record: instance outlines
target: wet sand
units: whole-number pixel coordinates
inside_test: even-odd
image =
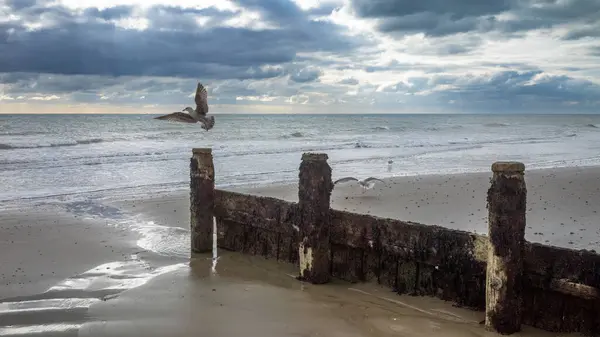
[[[0,266],[0,298],[34,295],[42,292],[65,279],[101,264],[121,260],[139,250],[134,243],[135,234],[123,228],[107,226],[110,220],[104,219],[96,219],[66,211],[63,207],[47,206],[41,209],[30,209],[15,211],[4,211],[0,213],[0,255],[2,259]]]
[[[479,322],[484,314],[455,308],[448,303],[429,298],[401,296],[373,285],[351,285],[338,282],[320,288],[303,284],[290,277],[296,273],[292,266],[228,253],[218,261],[217,275],[211,275],[208,256],[198,257],[189,265],[189,194],[183,191],[149,198],[145,196],[124,200],[96,200],[12,211],[0,212],[0,254],[4,257],[0,269],[0,336],[161,336],[194,336],[198,335],[231,336],[487,336]],[[332,197],[334,208],[486,233],[485,197],[489,182],[489,173],[442,176],[398,177],[363,193],[357,185],[337,186]],[[594,207],[598,202],[600,168],[578,168],[527,172],[526,179],[529,191],[527,239],[575,248],[598,249],[598,216]],[[296,201],[297,186],[289,185],[237,190]],[[550,335],[528,328],[522,335]]]
[[[282,265],[254,257],[244,256],[234,253],[226,253],[219,262],[217,275],[210,274],[210,262],[200,257],[191,263],[191,268],[184,266],[172,273],[158,277],[145,286],[126,292],[114,300],[97,304],[90,308],[89,315],[95,321],[82,325],[78,336],[225,336],[229,337],[262,336],[266,337],[307,336],[356,337],[361,336],[492,336],[477,323],[483,318],[483,314],[453,307],[448,303],[436,300],[402,296],[368,285],[352,285],[340,282],[336,282],[323,287],[302,283],[291,277],[295,269],[288,265]],[[526,327],[521,335],[536,336],[552,336],[546,333]]]
[[[216,275],[210,272],[210,260],[199,255],[189,263],[180,263],[173,265],[147,282],[111,297],[101,298],[74,298],[60,303],[53,299],[0,304],[1,336],[112,336],[219,336],[230,337],[263,336],[267,337],[318,336],[346,337],[421,336],[439,337],[468,336],[497,336],[485,331],[480,322],[483,318],[483,313],[453,307],[450,303],[431,298],[400,296],[390,291],[371,284],[349,284],[338,280],[326,286],[315,286],[298,281],[292,277],[297,273],[293,266],[230,252],[222,252]],[[522,332],[513,336],[561,336],[525,326]]]

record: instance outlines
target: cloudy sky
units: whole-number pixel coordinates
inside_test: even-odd
[[[458,113],[563,112],[581,113],[600,112],[600,0],[187,0],[0,0],[0,112],[171,112],[192,104],[192,94],[198,80],[208,87],[211,112],[324,113],[454,112]]]

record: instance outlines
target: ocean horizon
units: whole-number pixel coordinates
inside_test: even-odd
[[[296,182],[301,154],[305,152],[323,152],[328,154],[334,178],[352,175],[361,178],[372,176],[380,178],[426,174],[444,174],[488,171],[492,162],[499,160],[515,160],[524,162],[528,169],[598,165],[600,161],[600,115],[516,114],[246,114],[218,114],[215,128],[207,132],[198,126],[154,120],[154,114],[0,114],[0,182],[4,188],[0,193],[2,207],[16,206],[28,200],[72,200],[130,194],[148,194],[187,189],[189,182],[189,159],[193,147],[213,147],[217,187],[262,185]],[[392,168],[388,167],[387,160],[393,160]],[[59,117],[69,115],[68,119]]]

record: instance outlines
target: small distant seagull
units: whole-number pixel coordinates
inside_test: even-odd
[[[386,168],[388,168],[388,172],[391,172],[392,168],[393,160],[389,159],[387,163],[388,163],[388,167]]]
[[[207,99],[207,92],[204,86],[200,82],[198,84],[195,96],[196,109],[195,110],[190,107],[187,107],[181,111],[187,111],[187,114],[182,112],[176,112],[166,115],[155,117],[155,119],[189,123],[195,123],[199,122],[202,123],[202,128],[208,131],[208,130],[212,129],[215,123],[214,116],[207,117],[206,115],[209,110]]]
[[[384,184],[385,184],[385,182],[377,178],[371,177],[361,180],[358,179],[353,177],[346,177],[337,180],[333,183],[335,184],[347,182],[354,181],[358,182],[361,187],[366,191],[366,190],[371,189],[375,186],[375,182],[380,182]]]

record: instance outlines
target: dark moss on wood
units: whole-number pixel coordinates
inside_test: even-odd
[[[297,260],[298,251],[297,246],[297,235],[287,235],[281,234],[279,239],[278,256],[278,260],[291,263],[295,263]]]
[[[583,284],[591,286],[600,289],[600,255],[595,254],[588,251],[581,251],[581,271],[579,279],[577,281]]]
[[[242,252],[248,254],[254,255],[255,253],[256,238],[256,234],[259,229],[256,227],[249,224],[244,224],[242,227],[243,234],[242,239],[242,245],[243,243]]]
[[[536,327],[539,327],[545,330],[555,332],[559,332],[563,331],[562,327],[563,323],[563,314],[565,307],[565,297],[553,292],[548,292],[536,291],[534,294],[534,323]]]
[[[363,277],[363,281],[368,282],[377,282],[379,277],[380,267],[379,269],[380,263],[380,255],[377,251],[372,248],[368,248],[364,250],[364,262]]]
[[[535,310],[534,301],[536,292],[540,292],[541,290],[536,288],[530,287],[524,287],[523,298],[522,324],[531,326],[535,326]]]
[[[480,262],[472,260],[466,260],[458,266],[458,277],[455,281],[457,288],[458,297],[456,301],[460,306],[476,310],[482,310],[485,308],[486,300],[486,280],[485,265]]]
[[[340,279],[353,283],[364,281],[364,274],[363,270],[364,266],[364,250],[341,245],[332,244],[331,249],[331,275]]]
[[[568,332],[580,332],[585,335],[593,335],[594,331],[594,314],[595,314],[593,302],[577,298],[570,298],[566,297],[563,309],[563,317],[561,327],[561,331]]]
[[[596,321],[590,323],[591,327],[592,325],[592,330],[589,334],[589,335],[596,336],[600,336],[600,304],[597,300],[595,303],[594,301],[594,310],[591,316],[592,316],[591,320],[592,319]]]
[[[297,223],[300,234],[300,245],[299,249],[300,259],[300,279],[316,284],[329,282],[330,276],[330,197],[333,188],[333,183],[331,177],[331,169],[327,162],[327,156],[323,154],[316,154],[304,153],[300,167],[299,178]]]
[[[419,278],[419,266],[417,262],[409,260],[400,260],[398,263],[396,283],[396,289],[399,294],[417,295],[417,282]]]
[[[220,233],[223,233],[222,238],[219,239],[218,244],[219,247],[225,249],[233,251],[243,251],[243,224],[231,221],[231,220],[220,218],[219,217],[217,225]]]
[[[269,259],[273,259],[278,260],[279,242],[280,233],[268,230],[262,230],[261,238],[263,241],[263,247],[262,251],[260,255],[265,257]]]
[[[505,257],[517,253],[521,259],[523,248],[520,247],[524,244],[526,204],[526,187],[523,179],[509,176],[498,175],[492,180],[492,185],[488,191],[487,203],[488,203],[490,229],[489,238],[495,256]]]
[[[552,276],[553,272],[554,264],[558,256],[562,254],[561,249],[536,243],[526,243],[524,250],[524,269],[530,273],[540,275],[548,275]]]
[[[423,263],[417,263],[418,271],[418,277],[417,282],[415,288],[415,294],[422,296],[437,296],[437,289],[435,280],[439,277],[439,271],[438,267]]]
[[[381,251],[379,263],[379,268],[378,283],[382,285],[386,286],[394,290],[394,291],[398,291],[397,277],[398,275],[398,266],[400,257],[397,252],[386,250]]]
[[[212,155],[210,149],[194,149],[192,157],[190,161],[190,211],[191,251],[195,253],[205,253],[212,251],[212,239],[214,200],[214,169]]]
[[[525,245],[526,196],[527,192],[523,177],[522,164],[518,163],[497,163],[492,166],[494,171],[487,197],[488,218],[489,226],[489,255],[487,261],[486,301],[486,329],[503,334],[510,334],[520,331],[522,319],[523,301],[522,295],[523,283],[523,260]]]
[[[226,218],[243,223],[249,223],[267,230],[290,234],[296,231],[293,227],[296,208],[294,203],[274,198],[257,196],[234,192],[229,191],[217,190],[215,194],[215,214],[220,217]]]

